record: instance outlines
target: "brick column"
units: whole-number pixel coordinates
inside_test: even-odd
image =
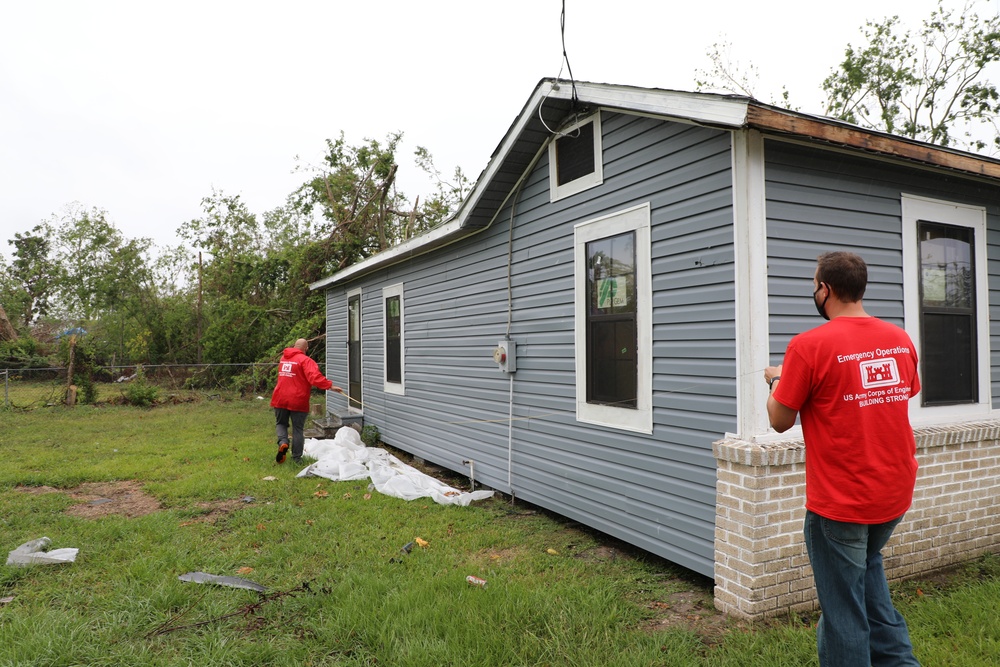
[[[715,607],[737,617],[757,619],[816,607],[815,592],[802,534],[805,494],[805,450],[801,437],[760,443],[730,437],[712,444],[717,464],[717,497],[715,543]],[[891,580],[927,574],[976,558],[986,552],[1000,552],[1000,420],[915,428],[917,458],[919,466],[914,502],[883,552],[887,577]]]
[[[751,619],[774,615],[788,610],[815,607],[811,575],[802,535],[802,524],[804,517],[805,453],[801,439],[759,444],[738,440],[723,440],[712,444],[718,467],[715,543],[715,603],[717,608],[732,615]]]

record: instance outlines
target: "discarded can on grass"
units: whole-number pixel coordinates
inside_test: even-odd
[[[472,575],[466,576],[466,581],[471,585],[483,588],[487,587],[487,581],[478,577]]]

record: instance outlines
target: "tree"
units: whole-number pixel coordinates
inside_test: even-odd
[[[7,341],[17,341],[17,334],[10,322],[5,310],[0,303],[0,342]]]
[[[435,181],[436,192],[421,205],[418,197],[411,206],[407,198],[396,187],[397,164],[396,153],[402,133],[389,134],[384,141],[368,139],[358,147],[347,144],[342,133],[337,140],[327,140],[327,151],[321,166],[301,167],[312,176],[293,194],[293,205],[305,216],[319,215],[322,220],[317,229],[322,251],[329,259],[325,273],[339,270],[433,228],[450,217],[472,186],[460,169],[456,169],[451,181],[446,181],[435,167],[430,152],[419,146],[415,153],[416,164]]]
[[[152,243],[148,238],[128,239],[110,222],[106,211],[95,208],[88,211],[78,206],[70,206],[55,234],[54,259],[61,269],[61,279],[56,287],[58,309],[67,319],[92,320],[105,314],[129,307],[137,292],[147,288],[152,281],[149,268]]]
[[[54,232],[49,223],[42,223],[25,233],[15,233],[13,240],[8,240],[9,244],[14,246],[13,259],[10,272],[10,281],[14,290],[12,305],[18,308],[21,321],[27,328],[35,319],[48,313],[53,297],[55,288],[60,279],[60,273],[58,265],[51,256],[51,242]]]
[[[11,277],[12,270],[7,265],[4,256],[0,254],[0,342],[17,340],[17,333],[10,321],[3,304],[6,302],[13,302],[16,288],[13,284]]]
[[[751,62],[744,65],[733,57],[732,43],[726,41],[714,43],[706,53],[712,64],[709,70],[696,70],[696,90],[701,91],[719,90],[756,99],[755,89],[759,82],[759,69]],[[789,108],[790,93],[783,85],[781,100],[770,99],[772,105]]]
[[[417,166],[434,180],[436,191],[427,201],[419,213],[419,220],[414,214],[408,222],[404,235],[404,240],[437,226],[453,215],[470,192],[474,184],[463,172],[460,167],[455,167],[450,180],[446,180],[435,166],[431,153],[425,147],[417,147],[415,153]]]
[[[975,0],[969,0],[958,14],[943,7],[943,0],[939,4],[916,36],[902,29],[897,15],[879,22],[868,21],[863,33],[868,44],[858,48],[848,45],[844,59],[822,84],[827,97],[826,113],[852,123],[940,145],[982,150],[989,145],[1000,149],[1000,138],[997,134],[996,116],[1000,111],[1000,95],[995,85],[986,80],[987,69],[1000,61],[1000,15],[983,20],[972,10]],[[984,124],[992,128],[992,138],[988,141],[975,134]]]
[[[383,143],[371,139],[359,146],[349,146],[342,133],[337,140],[326,139],[327,151],[321,166],[299,167],[313,175],[295,192],[295,205],[305,215],[319,214],[323,221],[319,226],[320,241],[330,259],[331,268],[338,270],[396,244],[401,226],[399,219],[406,200],[397,192],[395,180],[398,167],[394,156],[402,133],[389,134]]]

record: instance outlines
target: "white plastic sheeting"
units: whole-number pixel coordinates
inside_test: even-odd
[[[365,447],[357,431],[350,427],[342,427],[337,431],[333,440],[306,439],[303,454],[317,461],[303,469],[297,477],[317,476],[336,481],[356,480],[370,478],[375,489],[383,494],[407,500],[429,497],[439,504],[468,506],[471,502],[488,498],[493,495],[493,491],[462,492],[450,487],[406,464],[383,449]]]
[[[6,564],[11,566],[22,567],[38,564],[57,564],[74,562],[79,550],[75,548],[64,548],[47,551],[51,541],[47,536],[24,543],[10,552]]]

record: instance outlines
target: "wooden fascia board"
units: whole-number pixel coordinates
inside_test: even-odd
[[[987,177],[1000,179],[1000,163],[970,155],[949,151],[927,144],[907,141],[858,128],[844,126],[782,112],[777,110],[759,107],[751,104],[747,112],[747,125],[765,132],[772,131],[818,140],[887,155],[898,157]]]
[[[734,128],[744,126],[749,98],[675,91],[639,88],[606,84],[578,82],[576,86],[579,102],[596,106],[642,113],[660,117],[674,117],[702,124]],[[569,82],[562,82],[557,87],[548,82],[546,96],[562,99],[572,99],[573,89]]]

